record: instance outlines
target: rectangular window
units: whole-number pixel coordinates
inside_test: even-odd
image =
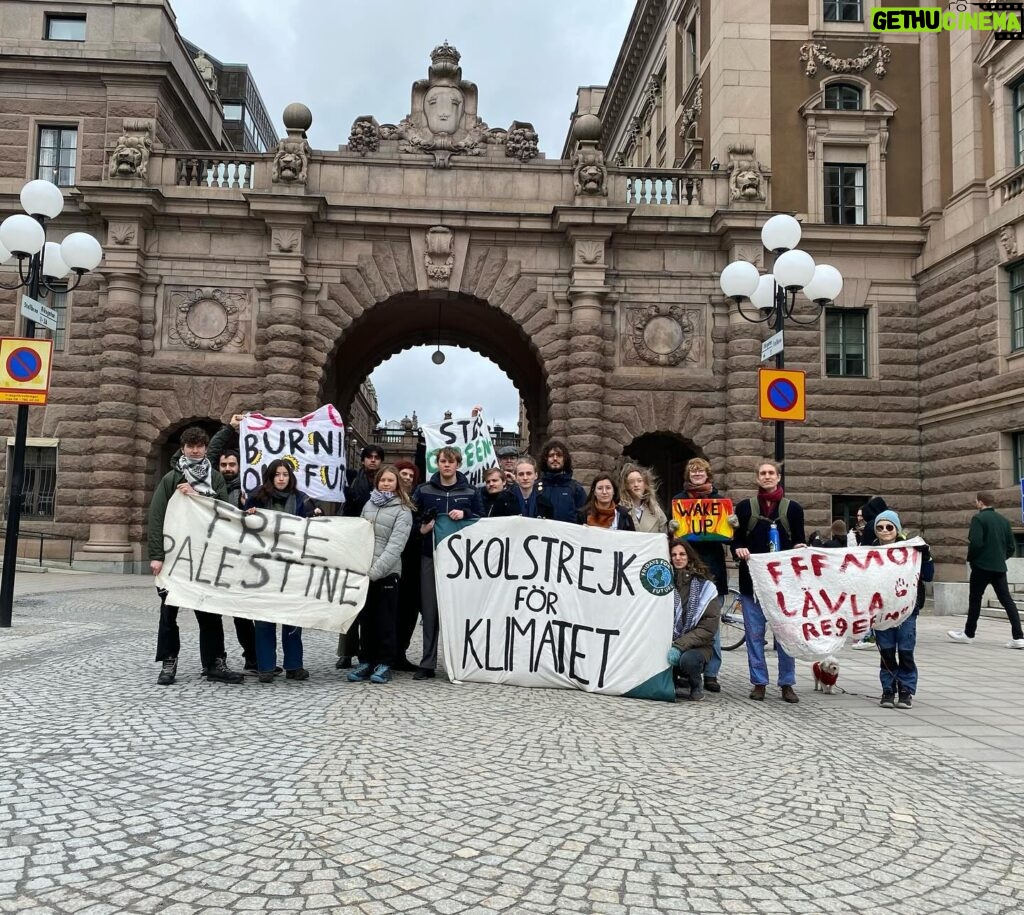
[[[866,199],[865,166],[857,164],[824,163],[824,210],[825,222],[831,224],[864,225],[866,221]]]
[[[224,120],[235,121],[241,121],[243,118],[243,105],[239,103],[224,103],[223,108],[223,114]]]
[[[1011,267],[1010,272],[1010,333],[1011,351],[1015,352],[1024,349],[1024,263]]]
[[[53,519],[54,514],[56,481],[56,447],[27,447],[25,455],[24,480],[21,503],[22,517],[28,520]],[[7,462],[7,485],[10,486],[10,470],[13,466],[13,444],[8,447]],[[10,499],[5,498],[5,512]]]
[[[35,326],[34,337],[41,339],[52,339],[54,351],[63,352],[65,348],[67,317],[67,285],[59,286],[55,285],[55,289],[43,300],[45,305],[57,312],[57,330],[51,330],[38,322]]]
[[[86,36],[86,17],[61,14],[47,14],[45,18],[45,38],[49,40],[72,41],[84,41]]]
[[[696,24],[695,21],[686,31],[687,79],[691,80],[698,74],[697,41]]]
[[[824,0],[824,21],[829,22],[863,22],[862,0]]]
[[[76,179],[77,151],[77,128],[71,127],[40,127],[37,161],[37,178],[50,181],[60,186],[74,186]]]
[[[825,365],[826,375],[832,377],[866,377],[868,372],[867,357],[867,309],[827,308],[825,315]]]
[[[1015,486],[1019,485],[1019,481],[1024,478],[1024,431],[1019,431],[1012,434],[1013,484]]]
[[[1013,87],[1013,124],[1015,147],[1015,165],[1024,165],[1024,81]]]

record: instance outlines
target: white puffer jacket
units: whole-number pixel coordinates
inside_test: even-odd
[[[369,574],[370,581],[375,581],[392,574],[401,575],[402,564],[401,555],[412,531],[412,512],[396,497],[384,507],[376,507],[371,500],[365,504],[361,516],[372,523],[374,530],[374,544],[373,559]]]

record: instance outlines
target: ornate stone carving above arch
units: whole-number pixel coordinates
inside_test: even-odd
[[[163,313],[163,349],[237,353],[251,352],[251,290],[227,287],[194,287],[170,286],[166,289]]]
[[[703,366],[705,362],[705,309],[676,305],[636,304],[625,306],[622,311],[621,339],[621,365],[629,366],[667,367],[688,364]]]

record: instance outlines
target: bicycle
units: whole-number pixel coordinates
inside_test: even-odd
[[[735,650],[745,643],[746,637],[740,596],[737,590],[730,588],[723,600],[723,607],[720,624],[721,646],[722,650],[727,651]]]

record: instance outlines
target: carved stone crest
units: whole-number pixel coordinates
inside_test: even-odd
[[[582,264],[593,265],[599,264],[603,262],[604,250],[604,243],[594,240],[581,240],[576,243],[576,252],[577,262]]]
[[[381,136],[379,126],[375,118],[369,115],[365,115],[357,118],[353,123],[348,141],[348,150],[364,156],[369,152],[378,152]]]
[[[729,145],[728,150],[730,161],[727,171],[729,178],[731,200],[745,202],[765,201],[763,173],[760,164],[754,157],[754,147],[745,145]]]
[[[243,315],[247,318],[249,295],[241,290],[227,290],[219,288],[204,288],[186,289],[178,288],[169,291],[169,310],[167,326],[167,339],[172,344],[178,344],[193,350],[218,352],[226,349],[240,351],[246,338],[246,328],[242,322]]]
[[[299,245],[300,237],[298,230],[292,229],[276,229],[272,235],[272,246],[274,249],[284,253],[290,253],[296,251]]]
[[[304,135],[300,136],[291,135],[279,141],[275,154],[272,167],[272,182],[277,183],[287,183],[306,184],[308,164],[311,149]]]
[[[129,223],[111,223],[109,227],[109,237],[113,244],[119,246],[126,246],[131,244],[135,241],[136,235],[136,230],[135,226]]]
[[[816,75],[819,64],[834,73],[862,72],[874,63],[873,73],[879,79],[884,79],[887,74],[887,66],[891,58],[891,49],[883,44],[865,45],[859,54],[850,58],[839,58],[832,54],[824,44],[809,42],[802,45],[800,49],[800,60],[805,63],[805,75],[812,78]]]
[[[455,261],[452,231],[442,226],[433,226],[426,232],[424,258],[429,287],[433,289],[444,289],[448,287]]]
[[[573,169],[574,188],[576,196],[607,196],[607,172],[602,151],[598,149],[596,141],[590,141],[580,140],[571,162]]]
[[[148,125],[144,125],[141,132],[125,132],[118,140],[111,155],[108,172],[110,178],[147,178],[148,163],[152,149],[152,142],[149,135]]]
[[[623,365],[675,366],[686,361],[699,362],[699,339],[700,313],[677,305],[668,307],[652,305],[626,307],[623,355]]]
[[[410,114],[397,125],[400,152],[409,153],[425,153],[433,155],[435,168],[448,168],[453,155],[483,155],[487,139],[488,126],[477,116],[477,86],[471,82],[462,79],[462,71],[459,66],[460,56],[458,50],[445,42],[433,50],[427,79],[413,83]]]
[[[513,157],[525,162],[537,157],[539,153],[538,146],[538,136],[531,123],[525,122],[513,121],[507,132],[505,143],[505,157]]]

